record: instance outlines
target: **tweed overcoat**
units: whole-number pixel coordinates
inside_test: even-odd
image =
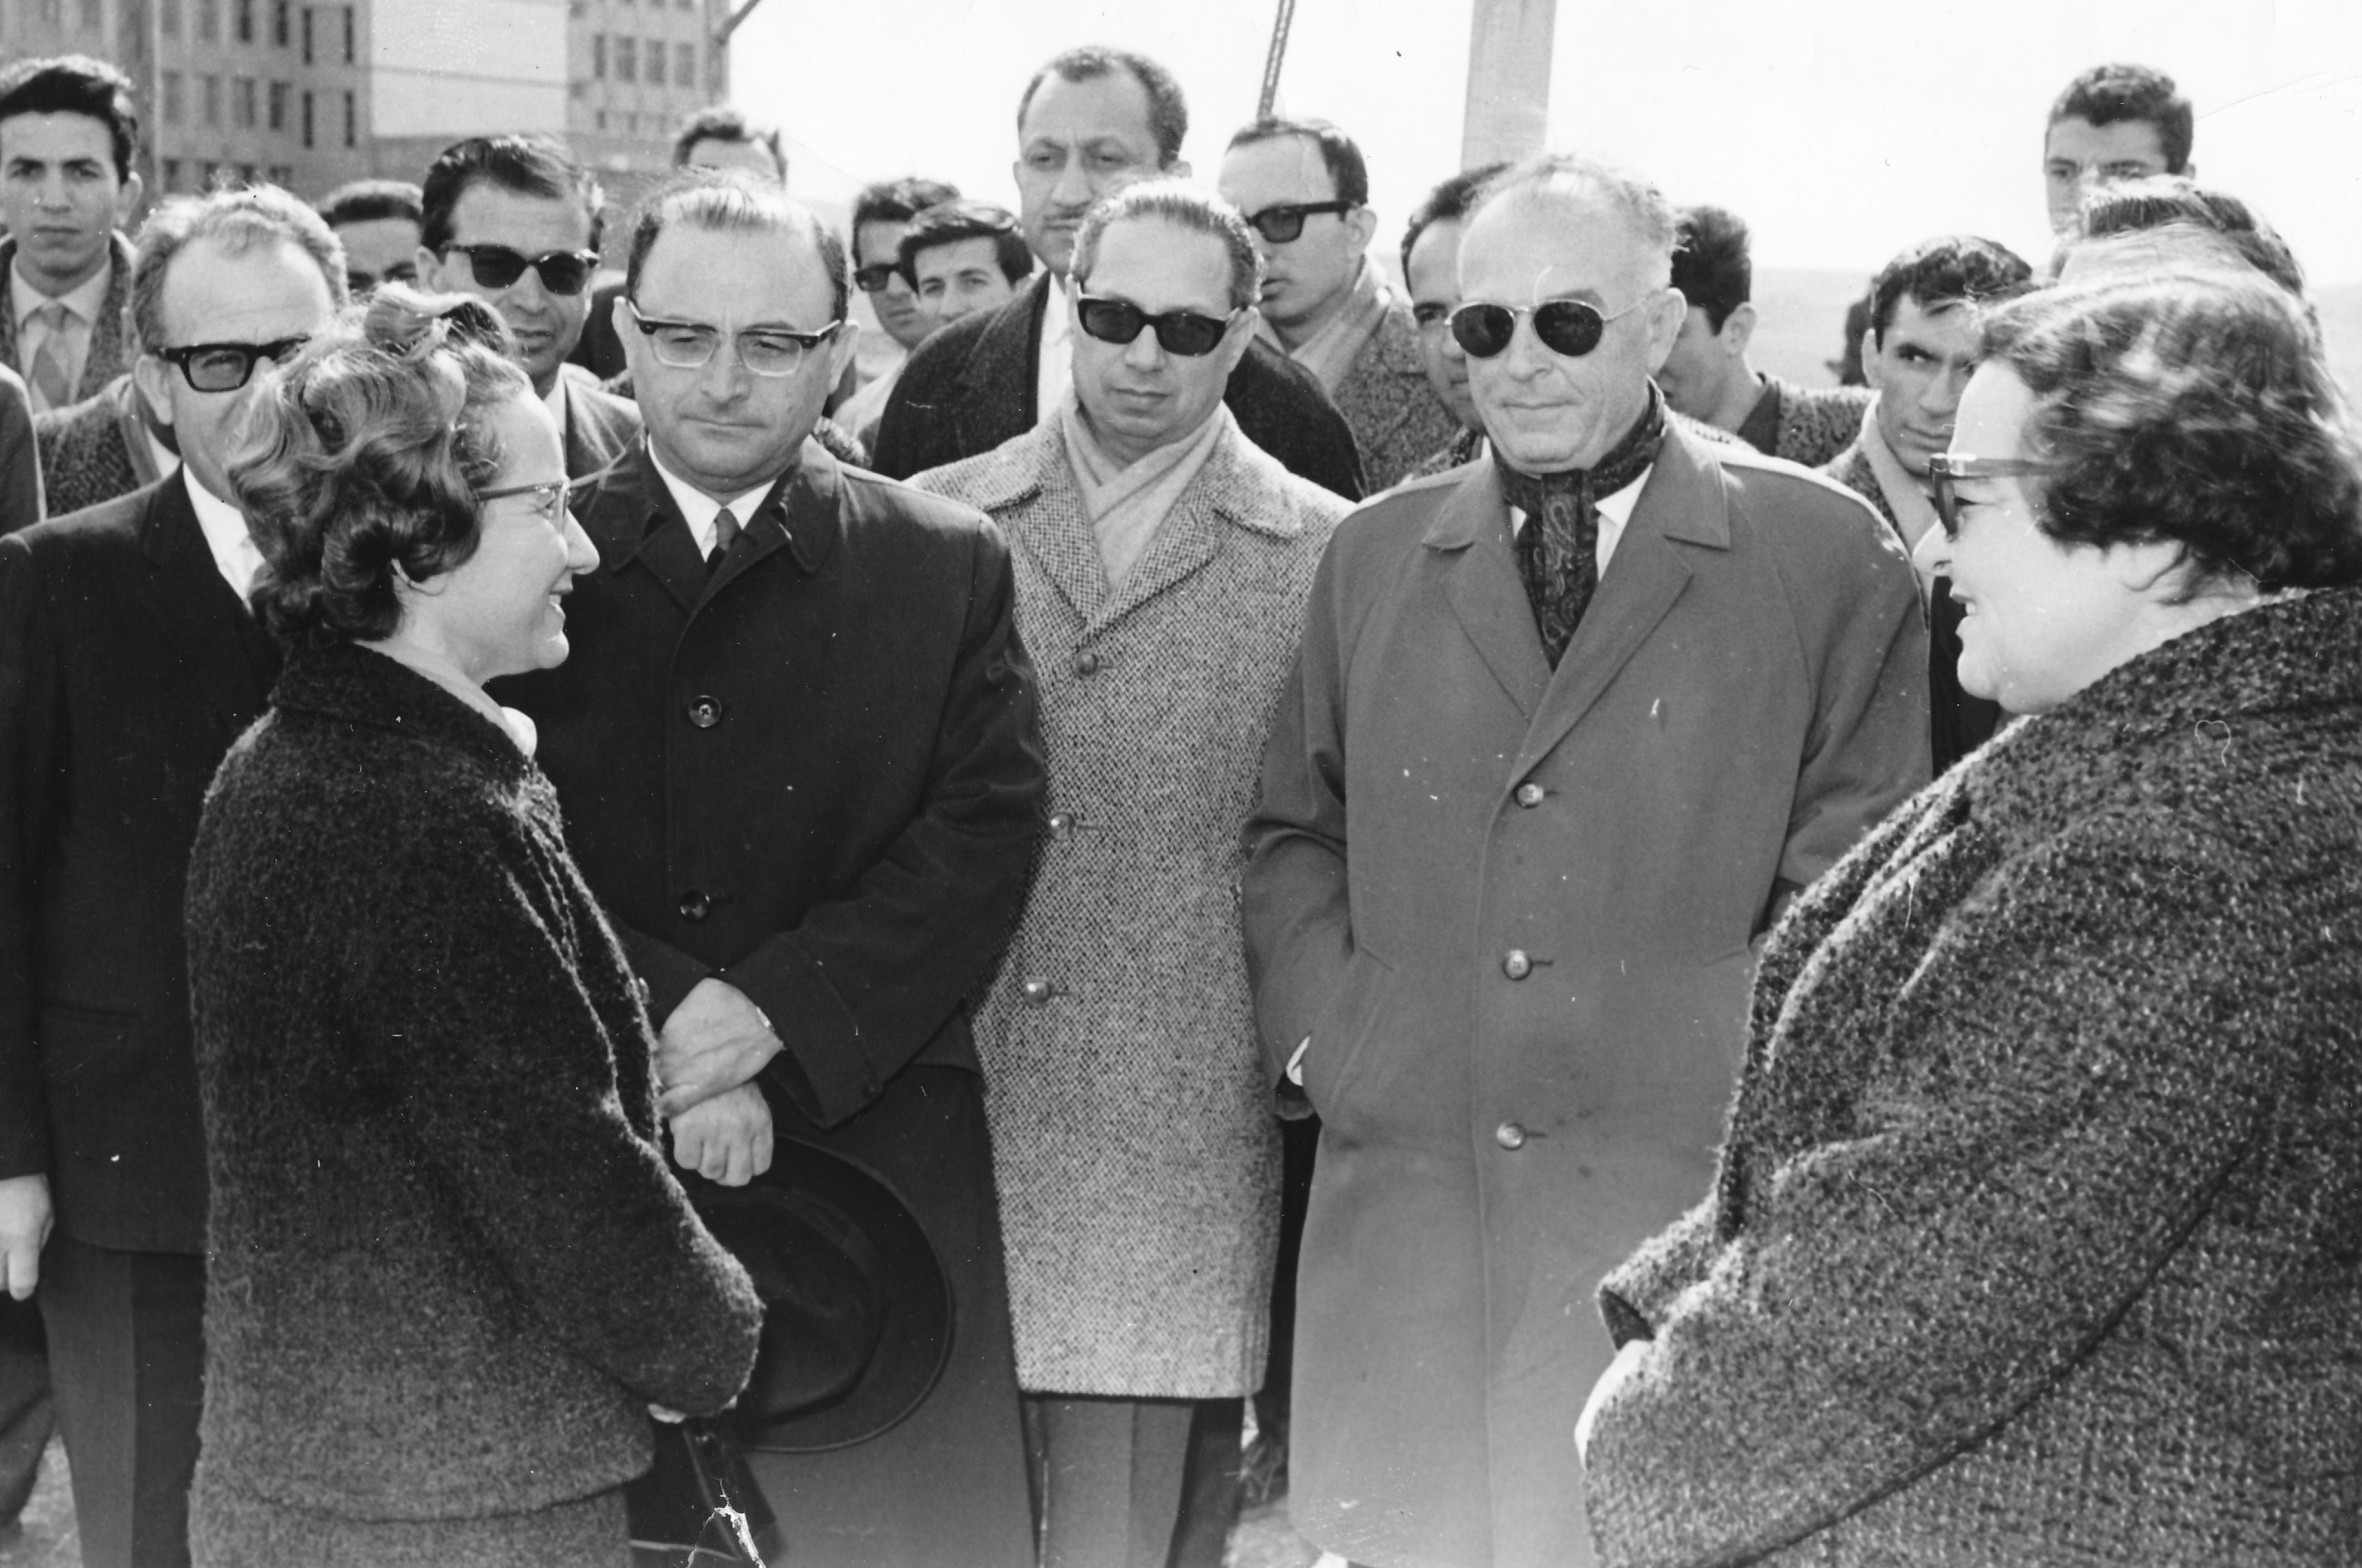
[[[31,417],[48,502],[58,516],[93,507],[153,483],[162,476],[142,417],[141,396],[132,377],[126,373],[94,396],[61,410],[45,411]]]
[[[209,792],[187,879],[190,988],[211,1182],[204,1438],[191,1507],[198,1564],[351,1561],[334,1548],[360,1534],[391,1563],[416,1562],[372,1524],[524,1514],[618,1489],[650,1463],[649,1404],[710,1414],[736,1396],[753,1363],[761,1307],[745,1275],[700,1223],[658,1147],[651,1034],[621,948],[566,850],[555,791],[508,736],[451,693],[380,653],[348,645],[294,652],[265,718],[233,747]],[[489,1564],[525,1559],[469,1552],[451,1561]]]
[[[1120,590],[1109,592],[1059,425],[1051,422],[981,458],[920,476],[913,483],[982,509],[1009,536],[1016,570],[1018,624],[1041,673],[1051,827],[1022,922],[976,1022],[994,1136],[1021,1384],[1030,1391],[1199,1399],[1253,1393],[1264,1375],[1279,1188],[1278,1142],[1250,1005],[1236,900],[1240,829],[1253,806],[1262,745],[1301,629],[1304,601],[1322,548],[1349,503],[1286,471],[1230,426]]]
[[[72,391],[71,402],[77,403],[96,395],[119,376],[128,373],[138,351],[128,317],[136,254],[128,237],[118,231],[109,237],[110,279],[96,318],[92,324],[89,346],[82,373]],[[21,363],[17,323],[5,290],[0,290],[0,359],[29,379],[31,366]],[[0,281],[11,276],[17,246],[14,237],[0,237]]]
[[[2345,590],[2232,614],[2137,657],[2049,712],[2016,723],[1894,818],[1803,899],[1769,944],[1754,999],[1749,1061],[1709,1199],[1607,1279],[1602,1303],[1618,1342],[1650,1342],[1602,1407],[1589,1443],[1590,1509],[1612,1564],[1794,1563],[2292,1568],[2350,1564],[2362,1540],[2362,591]]]
[[[1398,303],[1388,309],[1333,393],[1336,406],[1355,436],[1368,492],[1375,494],[1413,475],[1426,460],[1460,434],[1460,422],[1438,397],[1428,380],[1419,351],[1418,330],[1408,307]]]
[[[1341,523],[1313,588],[1303,653],[1274,726],[1242,890],[1260,1027],[1275,1064],[1308,1037],[1304,1087],[1324,1123],[1299,1275],[1291,1485],[1297,1526],[1322,1547],[1380,1567],[1557,1568],[1588,1559],[1570,1432],[1584,1395],[1612,1354],[1588,1304],[1606,1270],[1696,1199],[1741,1058],[1751,943],[1779,907],[1926,778],[1924,637],[1909,563],[1860,501],[1794,467],[1673,427],[1572,644],[1553,673],[1518,574],[1496,469],[1488,464],[1399,488]]]

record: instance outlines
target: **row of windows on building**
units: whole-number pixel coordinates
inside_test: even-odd
[[[290,128],[291,113],[300,105],[301,140],[305,149],[315,146],[315,92],[306,89],[298,96],[292,84],[282,80],[265,83],[245,76],[226,78],[209,72],[196,76],[199,103],[198,123],[209,128],[223,128],[226,106],[228,128],[283,132]],[[161,119],[167,127],[189,123],[186,86],[190,79],[180,70],[160,72]],[[357,94],[349,90],[342,92],[342,146],[357,145],[358,115]]]
[[[336,31],[342,62],[354,63],[357,57],[357,8],[349,5],[336,7],[326,23],[315,14],[329,7],[306,6],[299,7],[287,0],[159,0],[158,27],[164,38],[182,37],[185,10],[193,10],[193,35],[199,43],[230,41],[250,45],[264,41],[266,27],[269,45],[283,49],[300,46],[304,64],[315,63],[323,37]],[[102,0],[83,0],[85,10],[95,10]]]
[[[662,87],[667,82],[668,62],[672,84],[679,87],[697,86],[696,45],[689,41],[669,42],[661,39],[640,39],[631,36],[601,34],[592,36],[592,75],[595,80],[643,83]]]
[[[166,192],[176,193],[207,190],[228,181],[249,185],[262,179],[285,189],[293,183],[293,167],[286,164],[258,165],[252,162],[231,162],[221,160],[191,160],[175,158],[161,159],[159,171]],[[193,184],[182,184],[184,175],[193,171],[196,177]]]

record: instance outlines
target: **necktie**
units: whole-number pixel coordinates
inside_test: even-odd
[[[65,334],[72,312],[61,302],[51,302],[32,313],[46,329],[43,342],[35,356],[28,374],[31,384],[48,409],[61,409],[72,403],[72,382]]]
[[[715,542],[707,558],[709,569],[717,569],[726,557],[742,531],[740,525],[729,509],[725,507],[718,512],[715,518]]]
[[[1591,469],[1535,476],[1509,468],[1496,447],[1496,464],[1506,502],[1526,512],[1528,520],[1516,539],[1516,558],[1548,662],[1554,671],[1573,637],[1597,586],[1598,496],[1616,493],[1639,478],[1655,460],[1664,430],[1661,399],[1651,384],[1649,406],[1624,438]]]

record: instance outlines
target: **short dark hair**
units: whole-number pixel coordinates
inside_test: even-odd
[[[80,53],[20,61],[0,72],[0,122],[27,114],[77,114],[98,120],[108,127],[118,181],[130,180],[141,127],[131,80],[115,65]]]
[[[778,128],[757,128],[740,110],[725,105],[711,105],[693,112],[685,118],[674,140],[671,162],[676,167],[686,167],[698,142],[708,140],[759,145],[766,149],[784,180],[788,166]]]
[[[1718,206],[1700,204],[1678,209],[1677,219],[1678,238],[1672,263],[1672,285],[1682,293],[1689,304],[1705,311],[1711,329],[1718,334],[1734,309],[1751,299],[1750,234],[1743,218]]]
[[[1230,297],[1234,312],[1256,303],[1264,272],[1264,260],[1243,217],[1232,204],[1200,184],[1171,177],[1131,182],[1101,196],[1086,214],[1076,237],[1070,276],[1078,286],[1086,285],[1106,232],[1120,222],[1161,222],[1216,239],[1223,246],[1230,266]]]
[[[468,138],[445,149],[429,169],[422,188],[422,248],[438,254],[453,240],[453,212],[468,188],[481,182],[522,196],[578,200],[589,221],[588,248],[599,249],[602,237],[604,195],[595,176],[571,156],[564,145],[546,136],[514,134]]]
[[[317,204],[317,211],[329,226],[386,219],[403,219],[423,225],[423,193],[417,184],[389,179],[363,179],[339,186]]]
[[[646,261],[661,233],[674,226],[714,232],[781,233],[801,226],[809,232],[832,287],[832,322],[844,322],[849,311],[851,271],[844,243],[827,225],[775,184],[762,182],[746,171],[690,168],[679,171],[649,193],[635,210],[624,297],[635,301]]]
[[[2086,194],[2077,211],[2077,238],[2080,242],[2185,225],[2222,236],[2245,261],[2301,298],[2305,291],[2301,266],[2278,233],[2236,195],[2199,185],[2185,175],[2162,175],[2103,185]]]
[[[347,262],[343,245],[318,214],[296,197],[275,186],[260,184],[216,189],[204,195],[169,197],[149,213],[133,243],[137,257],[131,279],[131,314],[135,333],[143,350],[155,354],[171,346],[164,323],[162,300],[171,263],[191,243],[211,241],[237,255],[279,243],[296,246],[319,268],[334,305],[343,308],[349,296]]]
[[[2168,540],[2180,545],[2200,580],[2246,575],[2264,591],[2362,582],[2362,447],[2318,337],[2294,295],[2251,271],[2213,271],[2170,276],[2109,278],[2034,293],[1995,312],[1981,324],[1986,360],[2008,367],[2035,395],[2023,444],[2058,470],[2027,483],[2042,532],[2061,543],[2095,546]]]
[[[2051,107],[2044,133],[2062,119],[2078,118],[2098,127],[2123,121],[2147,122],[2156,128],[2169,173],[2180,174],[2187,169],[2193,141],[2194,119],[2192,105],[2169,75],[2150,67],[2128,63],[2110,63],[2093,67],[2074,78]]]
[[[1998,242],[1972,236],[1954,235],[1929,238],[1900,253],[1874,277],[1871,291],[1871,329],[1873,344],[1881,345],[1901,301],[1908,296],[1926,312],[1955,304],[1978,305],[2007,299],[2031,286],[2031,265]]]
[[[915,261],[926,250],[967,239],[987,238],[993,240],[996,263],[1010,284],[1021,283],[1032,272],[1033,259],[1016,217],[1002,207],[977,201],[951,201],[929,207],[913,215],[898,246],[898,267],[907,282],[916,290]]]
[[[875,222],[909,222],[923,210],[960,199],[959,189],[948,182],[913,176],[870,184],[860,191],[854,204],[851,224],[855,237],[863,226]]]
[[[1181,86],[1169,71],[1150,58],[1130,51],[1093,45],[1065,50],[1037,70],[1021,94],[1016,117],[1021,138],[1025,116],[1038,88],[1054,73],[1073,83],[1126,72],[1140,83],[1149,100],[1149,127],[1157,148],[1160,170],[1170,168],[1178,158],[1187,129],[1187,110]]]
[[[484,414],[508,399],[533,395],[496,312],[472,296],[426,296],[399,282],[381,286],[366,308],[308,344],[255,402],[227,477],[267,565],[253,592],[258,615],[281,641],[316,646],[388,637],[400,626],[399,578],[421,583],[464,564],[481,542],[480,492],[499,473],[504,453]]]
[[[1407,276],[1411,253],[1420,235],[1435,223],[1465,221],[1483,188],[1510,167],[1507,160],[1496,160],[1457,173],[1438,183],[1410,215],[1399,248],[1404,273]]]
[[[1236,132],[1228,144],[1229,149],[1292,137],[1311,141],[1319,150],[1337,199],[1361,205],[1368,204],[1369,186],[1365,160],[1357,143],[1341,128],[1325,120],[1297,120],[1264,116]]]

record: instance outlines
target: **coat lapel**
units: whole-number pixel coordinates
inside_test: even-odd
[[[138,593],[197,690],[234,732],[243,726],[263,707],[276,664],[276,655],[255,646],[265,635],[220,574],[187,494],[185,475],[177,473],[149,494],[139,523],[139,547],[149,569],[139,579]]]
[[[1099,631],[1200,571],[1219,555],[1225,533],[1241,509],[1231,502],[1240,478],[1234,447],[1238,437],[1233,430],[1222,436],[1194,480],[1187,486],[1175,509],[1159,525],[1146,550],[1092,620],[1091,631]]]
[[[1026,292],[994,315],[962,370],[955,415],[959,424],[960,450],[975,453],[988,451],[1036,426],[1042,412],[1036,405],[1039,376],[1038,355],[1042,326],[1053,283],[1046,272],[1034,280]]]
[[[1455,556],[1444,569],[1445,595],[1462,629],[1505,691],[1525,715],[1532,716],[1551,679],[1529,599],[1514,565],[1506,503],[1491,464],[1476,469],[1444,499],[1422,542],[1429,548]]]
[[[993,515],[1006,528],[1012,543],[1056,587],[1079,622],[1091,623],[1108,596],[1104,568],[1065,456],[1063,439],[1055,425],[1045,425],[998,449],[991,458],[998,469],[971,491],[972,502]]]
[[[639,567],[650,571],[685,614],[692,613],[708,588],[707,566],[642,442],[636,445],[606,478],[599,482],[580,513],[606,570],[619,574]]]

